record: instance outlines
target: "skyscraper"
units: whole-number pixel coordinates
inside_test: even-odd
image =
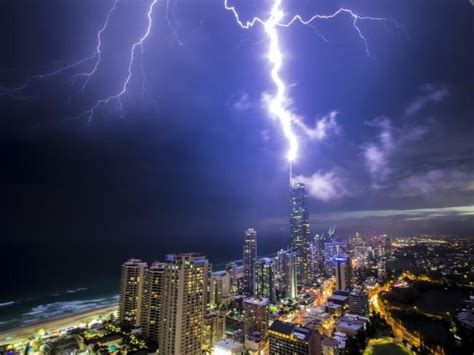
[[[216,313],[211,313],[205,316],[203,333],[204,337],[204,349],[208,351],[206,352],[203,351],[203,354],[208,354],[213,347],[214,344],[225,337],[225,322],[226,318],[225,313],[215,312]]]
[[[204,318],[207,312],[208,278],[210,266],[206,258],[194,253],[186,254],[172,254],[166,256],[165,271],[163,277],[163,287],[160,329],[158,338],[159,354],[171,355],[176,354],[200,354],[204,341],[203,336]]]
[[[390,237],[386,235],[382,235],[381,240],[382,238],[383,250],[384,253],[383,253],[385,257],[390,258],[392,254],[392,244],[391,239]]]
[[[345,256],[338,256],[334,257],[335,268],[336,280],[336,290],[345,290],[349,287],[350,277],[350,272],[348,262],[348,258]]]
[[[248,296],[253,296],[255,293],[255,265],[257,257],[257,234],[254,229],[250,228],[245,233],[245,237],[243,253],[244,279],[244,293]]]
[[[165,269],[165,264],[158,262],[154,262],[149,268],[145,270],[143,296],[141,323],[143,334],[145,338],[156,343],[158,342],[158,336],[159,332],[163,287],[163,277]]]
[[[264,298],[260,299],[254,298],[248,298],[243,301],[244,315],[244,332],[246,336],[255,332],[260,333],[263,339],[265,337],[268,327],[268,312],[267,314],[268,299]]]
[[[210,282],[210,294],[209,301],[211,310],[212,309],[218,308],[229,303],[231,294],[231,273],[227,271],[217,271],[211,273]]]
[[[260,298],[268,298],[271,303],[273,303],[276,301],[275,288],[275,276],[273,263],[272,259],[268,258],[260,258],[256,263],[256,296]]]
[[[121,279],[119,305],[119,323],[124,328],[140,327],[142,308],[142,299],[144,280],[144,274],[147,267],[147,264],[139,259],[130,259],[121,266]]]
[[[307,198],[304,183],[292,181],[290,187],[290,238],[291,236],[290,248],[295,258],[298,285],[306,285],[310,283],[311,279],[310,274],[311,276],[311,255],[309,229],[309,218],[307,204]]]
[[[369,309],[368,301],[368,297],[367,293],[366,293],[361,290],[355,290],[349,294],[349,307],[350,313],[360,315],[365,317],[368,315]]]
[[[294,257],[292,253],[286,250],[282,250],[277,253],[277,257],[275,259],[277,275],[278,297],[281,298],[292,299],[296,298],[297,292],[296,271]]]

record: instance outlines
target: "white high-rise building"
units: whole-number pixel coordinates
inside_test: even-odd
[[[142,310],[141,323],[143,334],[145,338],[156,343],[158,342],[158,336],[160,325],[161,306],[162,302],[163,284],[163,277],[165,269],[165,265],[159,262],[155,262],[145,271],[143,295]]]
[[[207,313],[208,293],[208,278],[210,270],[210,264],[206,258],[197,253],[167,255],[163,280],[162,307],[160,317],[161,321],[158,341],[159,347],[159,354],[169,355],[186,354],[201,354],[204,340],[203,336],[204,318]]]
[[[336,256],[334,259],[335,266],[336,284],[336,290],[346,290],[349,286],[350,275],[349,272],[350,272],[348,262],[348,258],[345,256]]]
[[[268,298],[271,303],[274,303],[276,300],[275,275],[273,262],[271,258],[260,258],[256,263],[256,297],[263,298]]]
[[[121,266],[121,279],[119,305],[119,311],[118,313],[120,325],[124,328],[131,328],[140,326],[141,321],[144,279],[144,276],[147,264],[139,259],[130,259]]]
[[[277,277],[277,284],[278,294],[280,298],[292,299],[296,298],[297,294],[296,269],[295,260],[293,255],[291,252],[284,250],[280,250],[277,254],[275,261],[275,266]]]

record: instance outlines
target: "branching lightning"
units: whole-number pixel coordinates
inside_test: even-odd
[[[14,88],[0,87],[0,96],[22,96],[27,88],[31,86],[35,81],[47,79],[59,76],[65,74],[71,75],[71,84],[79,83],[79,89],[70,96],[68,102],[78,95],[84,94],[92,79],[99,72],[103,59],[103,54],[104,34],[108,29],[116,10],[122,0],[113,0],[112,6],[107,11],[104,21],[96,34],[96,38],[94,50],[90,55],[70,64],[61,67],[53,71],[46,73],[33,75],[21,85]],[[90,107],[78,114],[75,118],[86,118],[90,121],[101,107],[113,103],[117,105],[119,111],[124,115],[124,109],[122,99],[127,94],[130,82],[132,81],[136,65],[141,65],[141,71],[143,76],[142,89],[146,93],[145,82],[145,77],[143,67],[143,59],[144,45],[152,32],[154,12],[160,0],[147,0],[145,21],[145,27],[142,34],[131,44],[127,67],[126,76],[115,93],[101,98],[96,99]],[[165,11],[164,16],[175,40],[181,47],[183,44],[178,35],[179,23],[177,19],[175,7],[173,0],[164,0]]]
[[[145,42],[150,35],[153,23],[153,12],[158,0],[152,0],[148,8],[146,17],[147,21],[146,29],[140,38],[132,44],[130,55],[128,67],[128,73],[119,92],[113,95],[98,100],[92,107],[81,114],[80,116],[86,115],[87,119],[90,121],[93,117],[96,111],[100,106],[104,104],[108,104],[113,101],[116,101],[122,114],[124,113],[123,109],[122,98],[127,92],[128,86],[132,78],[133,73],[133,69],[136,59],[137,50],[140,50],[140,54],[143,55],[144,45]]]
[[[307,19],[298,14],[291,18],[286,19],[282,6],[282,0],[273,0],[270,15],[266,18],[255,17],[248,21],[242,21],[235,6],[228,3],[232,0],[224,0],[225,9],[232,13],[236,21],[241,28],[247,30],[258,24],[263,27],[266,39],[269,43],[268,56],[268,61],[271,67],[270,76],[275,88],[275,92],[267,97],[267,109],[270,116],[278,120],[288,143],[287,159],[291,162],[297,159],[299,148],[299,138],[294,129],[299,129],[309,136],[313,135],[311,129],[307,129],[302,119],[291,110],[291,100],[288,93],[288,87],[281,74],[284,59],[280,45],[279,29],[289,27],[298,23],[310,27],[327,43],[327,39],[315,28],[315,21],[332,19],[340,15],[346,15],[351,18],[353,28],[363,43],[366,54],[370,55],[368,42],[359,25],[363,21],[391,21],[398,27],[394,21],[376,17],[360,16],[349,9],[341,8],[329,15],[315,15]],[[73,83],[79,82],[78,89],[70,98],[84,94],[90,84],[92,79],[100,70],[103,60],[103,53],[104,35],[109,26],[121,0],[113,0],[113,4],[107,12],[104,21],[96,34],[95,46],[93,52],[88,56],[48,73],[34,75],[21,85],[13,89],[0,87],[0,96],[7,95],[13,95],[22,96],[27,88],[35,81],[48,79],[65,74],[71,75]],[[127,60],[126,75],[118,88],[110,94],[95,99],[92,104],[76,116],[76,118],[86,118],[90,121],[101,107],[112,104],[124,115],[123,98],[128,92],[137,65],[141,65],[141,70],[143,77],[142,88],[145,93],[145,77],[142,62],[143,58],[144,46],[150,35],[153,27],[153,16],[159,0],[147,0],[145,27],[142,34],[131,45]],[[165,16],[169,29],[179,45],[183,45],[178,35],[179,23],[176,16],[173,0],[163,0]]]
[[[229,4],[229,0],[224,0],[224,7],[233,14],[238,25],[243,29],[247,30],[258,24],[263,26],[269,42],[269,47],[267,55],[268,60],[271,67],[270,76],[275,88],[275,93],[266,100],[267,108],[270,116],[275,118],[279,121],[284,135],[288,142],[288,150],[286,156],[290,164],[297,159],[299,148],[299,140],[297,135],[294,130],[295,127],[305,127],[300,118],[292,112],[289,106],[290,100],[287,93],[287,86],[281,75],[281,70],[283,63],[283,56],[279,39],[278,28],[287,28],[296,23],[312,27],[321,38],[327,42],[324,36],[321,35],[313,25],[314,21],[332,19],[340,15],[345,14],[349,15],[352,19],[352,26],[364,44],[365,52],[370,57],[368,42],[359,25],[359,21],[369,20],[370,21],[389,21],[394,23],[397,28],[399,27],[395,21],[384,18],[361,16],[349,9],[341,8],[329,15],[315,15],[305,20],[302,16],[298,14],[285,22],[284,19],[285,15],[282,8],[282,0],[273,0],[273,4],[269,15],[265,20],[259,17],[255,17],[248,21],[242,21],[238,12],[235,6]]]
[[[97,38],[95,50],[92,54],[77,61],[59,68],[53,71],[43,74],[37,74],[32,76],[21,85],[13,89],[9,89],[3,88],[3,94],[20,95],[35,81],[51,78],[62,74],[66,72],[80,67],[89,62],[93,62],[93,67],[91,71],[77,74],[74,75],[74,78],[85,77],[86,79],[83,84],[81,91],[85,89],[89,80],[95,73],[101,61],[102,34],[108,27],[110,19],[118,4],[119,0],[114,0],[112,7],[108,10],[105,21],[97,33]]]
[[[110,19],[118,4],[119,0],[114,0],[113,6],[110,9],[107,14],[106,19],[103,25],[97,33],[97,37],[96,48],[92,58],[95,58],[95,62],[92,68],[89,72],[78,73],[74,75],[73,79],[85,78],[80,91],[82,93],[86,88],[89,82],[92,77],[97,71],[101,63],[102,55],[102,35],[109,25]]]

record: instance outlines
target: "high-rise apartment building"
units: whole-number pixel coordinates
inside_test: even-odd
[[[156,343],[158,342],[159,329],[160,325],[160,314],[162,301],[163,283],[163,278],[165,269],[165,265],[159,262],[155,262],[145,271],[143,293],[142,310],[141,323],[143,334],[145,338]]]
[[[244,294],[248,296],[253,296],[255,293],[255,265],[257,258],[257,234],[254,229],[250,228],[245,233],[245,238],[243,252],[244,279]]]
[[[334,257],[335,270],[336,280],[336,290],[345,290],[349,287],[350,283],[350,271],[348,263],[348,258],[345,256],[338,256]]]
[[[209,301],[211,309],[215,309],[227,304],[230,302],[231,288],[231,273],[227,271],[217,271],[212,273],[210,279],[210,296]]]
[[[217,342],[225,337],[225,322],[226,318],[225,313],[215,312],[209,314],[205,316],[204,321],[204,326],[203,330],[204,340],[203,348],[209,352]]]
[[[141,321],[144,279],[144,276],[147,264],[138,259],[130,259],[121,266],[121,275],[119,303],[119,309],[118,316],[121,327],[126,328],[131,328],[140,326]]]
[[[369,310],[368,297],[367,293],[366,293],[361,290],[355,290],[349,294],[349,307],[350,313],[366,317],[368,314]]]
[[[268,313],[267,309],[268,303],[268,299],[264,298],[259,299],[257,298],[248,298],[243,300],[244,318],[244,332],[246,336],[255,332],[259,332],[264,338],[268,328]]]
[[[275,266],[277,277],[277,285],[278,297],[282,299],[292,299],[296,298],[297,293],[296,270],[295,262],[293,254],[291,252],[284,250],[280,250],[277,254],[275,261]]]
[[[231,295],[238,293],[238,267],[236,263],[235,262],[231,262],[226,265],[226,272],[229,276],[229,278],[230,286],[229,284],[230,289],[229,291]]]
[[[207,312],[208,295],[209,291],[208,282],[210,267],[208,260],[204,257],[194,253],[176,254],[166,255],[165,269],[163,277],[163,287],[160,329],[158,338],[159,354],[173,355],[178,354],[201,354],[204,339],[203,338],[204,318]]]
[[[272,258],[260,258],[256,263],[256,268],[255,266],[256,274],[256,289],[255,296],[261,298],[266,298],[272,303],[276,302],[275,275],[273,263]]]
[[[292,181],[290,187],[290,236],[291,240],[290,244],[290,248],[295,258],[298,285],[306,285],[311,283],[311,253],[310,246],[309,223],[309,217],[308,212],[306,191],[303,183]]]
[[[390,237],[386,235],[383,235],[381,236],[383,248],[383,254],[385,257],[390,258],[392,254],[392,242]]]

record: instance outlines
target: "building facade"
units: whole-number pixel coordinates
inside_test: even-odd
[[[362,316],[367,316],[369,312],[368,295],[364,292],[360,290],[355,290],[349,294],[349,307],[350,313],[355,314]]]
[[[296,354],[301,355],[321,355],[321,337],[316,331],[310,328],[302,327],[289,323],[287,323],[277,320],[273,322],[268,331],[269,339],[269,348],[270,354],[288,355],[292,355]]]
[[[276,302],[275,276],[274,267],[272,259],[268,258],[260,258],[256,263],[256,268],[255,266],[256,274],[256,290],[255,295],[259,298],[267,298],[271,304],[272,303]]]
[[[268,327],[268,313],[267,309],[268,303],[268,299],[248,298],[243,301],[244,317],[244,332],[246,336],[255,332],[259,332],[264,338],[266,334]]]
[[[149,340],[157,343],[159,331],[163,288],[163,280],[165,268],[165,264],[158,262],[154,262],[149,268],[145,270],[142,307],[141,325],[144,337]]]
[[[350,285],[350,271],[348,262],[348,258],[345,256],[336,256],[334,259],[335,270],[336,280],[336,290],[346,290]]]
[[[208,281],[210,265],[206,258],[194,253],[176,254],[167,255],[163,280],[163,289],[160,328],[158,340],[159,346],[159,354],[169,355],[178,354],[201,354],[204,340],[203,330],[205,324],[204,319],[207,313],[208,296],[209,292]]]
[[[121,266],[119,308],[118,314],[120,326],[126,329],[140,326],[141,322],[143,294],[144,277],[147,264],[139,259],[130,259]]]
[[[250,228],[245,232],[245,236],[243,252],[244,279],[244,294],[251,297],[255,295],[255,264],[257,260],[257,234],[254,229]]]
[[[277,290],[278,298],[283,299],[292,299],[296,298],[297,294],[296,267],[294,257],[290,251],[282,250],[277,253],[275,260],[275,266],[277,282]]]
[[[308,285],[311,281],[311,257],[310,242],[309,217],[308,212],[306,190],[303,183],[292,181],[290,185],[290,248],[295,258],[296,272],[296,276],[298,285]]]

